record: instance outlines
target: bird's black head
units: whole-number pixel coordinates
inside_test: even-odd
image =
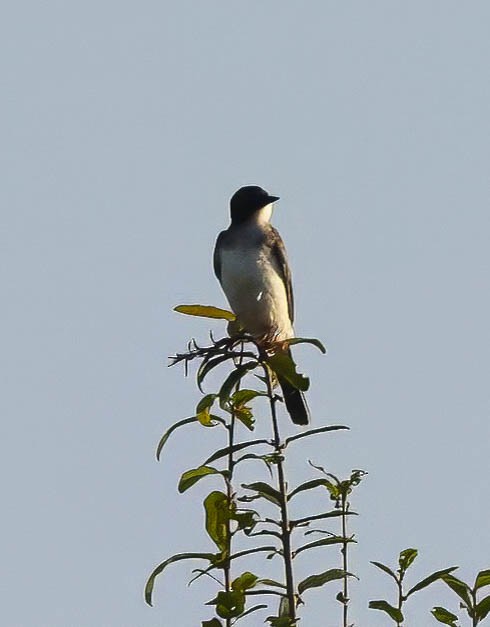
[[[231,221],[236,224],[247,220],[255,213],[264,207],[276,201],[279,197],[269,195],[265,190],[258,186],[251,185],[240,188],[232,197],[230,203]]]

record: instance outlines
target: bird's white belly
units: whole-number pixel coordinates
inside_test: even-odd
[[[248,332],[257,337],[266,335],[280,340],[288,338],[294,335],[289,315],[286,289],[283,280],[277,272],[270,259],[263,251],[247,248],[236,250],[222,250],[222,269],[221,280],[222,286],[232,309]]]

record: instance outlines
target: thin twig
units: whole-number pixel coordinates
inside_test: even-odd
[[[296,620],[296,598],[292,560],[291,533],[291,528],[288,516],[287,491],[287,484],[285,478],[284,468],[281,456],[283,446],[281,443],[276,410],[277,397],[273,391],[271,371],[267,365],[263,364],[264,373],[266,378],[268,395],[270,403],[273,432],[273,442],[278,458],[277,466],[278,474],[278,486],[281,497],[280,501],[281,517],[281,529],[287,596],[289,608],[289,618],[294,621]]]
[[[344,574],[343,579],[343,627],[348,627],[348,607],[349,603],[348,588],[348,543],[346,539],[347,537],[347,494],[344,490],[342,493],[342,536],[344,539],[343,545],[341,550],[342,554],[342,562]]]

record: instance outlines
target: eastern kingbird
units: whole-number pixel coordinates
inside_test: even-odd
[[[291,275],[283,242],[278,232],[270,223],[274,203],[279,197],[269,195],[265,190],[257,186],[246,186],[239,189],[232,197],[230,203],[231,224],[227,230],[221,232],[217,239],[214,252],[214,270],[232,309],[244,329],[261,343],[280,342],[293,337],[294,308]],[[303,394],[282,378],[278,377],[287,409],[294,423],[300,425],[309,424],[309,411]]]

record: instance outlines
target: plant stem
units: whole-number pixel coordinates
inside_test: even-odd
[[[231,416],[230,424],[228,426],[228,445],[230,448],[230,452],[228,456],[228,477],[226,483],[226,488],[228,505],[231,509],[233,495],[232,482],[232,478],[234,466],[234,462],[232,448],[234,440],[235,422],[234,412]],[[227,553],[227,558],[223,568],[224,568],[225,591],[228,593],[231,589],[231,572],[229,556],[231,555],[231,541],[232,537],[231,532],[231,523],[228,517],[227,524],[227,545],[226,549]],[[226,627],[232,627],[231,618],[226,618]]]
[[[472,602],[473,610],[472,623],[473,627],[477,627],[479,620],[476,613],[475,609],[477,605],[477,594],[475,589],[473,589],[472,591],[471,589]]]
[[[278,424],[276,409],[276,405],[277,399],[273,390],[271,371],[265,363],[264,368],[267,384],[267,390],[270,404],[273,432],[273,442],[275,450],[278,455],[277,467],[278,477],[278,486],[280,494],[281,524],[281,532],[283,548],[283,554],[287,595],[289,608],[289,618],[294,621],[296,620],[296,600],[292,560],[291,531],[288,514],[287,495],[287,484],[285,478],[284,466],[281,458],[283,454]]]
[[[344,492],[342,495],[342,536],[344,539],[343,545],[341,550],[342,554],[342,565],[344,573],[343,582],[343,627],[348,627],[348,605],[349,601],[348,594],[348,578],[347,574],[348,568],[348,543],[346,539],[347,537],[347,517],[346,512],[347,500],[347,496]]]
[[[228,444],[229,448],[228,461],[228,477],[226,483],[226,488],[228,505],[231,510],[233,498],[233,487],[232,482],[235,463],[232,450],[234,441],[236,422],[235,412],[233,412],[228,427]],[[231,574],[230,557],[232,549],[232,537],[231,522],[229,518],[227,520],[227,554],[228,558],[225,563],[224,570],[225,590],[227,593],[231,591]],[[242,342],[241,347],[241,354],[239,358],[239,365],[241,365],[243,358],[244,346]],[[226,618],[226,627],[231,627],[232,623],[230,618]],[[235,387],[237,392],[240,388],[240,380]]]
[[[400,573],[400,577],[398,581],[397,580],[398,588],[398,608],[400,612],[402,611],[403,599],[403,579],[404,575],[403,571],[401,572]],[[402,623],[397,622],[397,627],[402,627]]]

